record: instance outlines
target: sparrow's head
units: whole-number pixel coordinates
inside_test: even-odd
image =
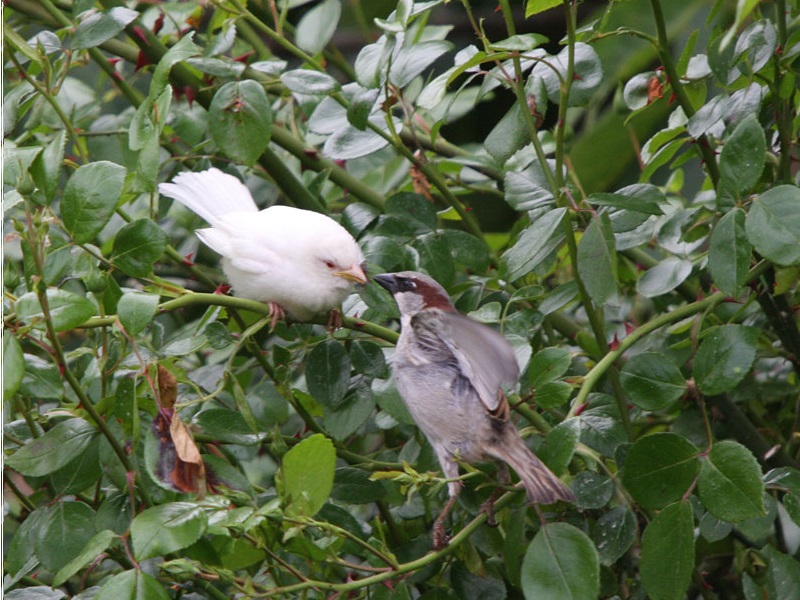
[[[447,311],[454,311],[455,309],[445,289],[431,277],[421,273],[410,271],[377,275],[373,279],[392,294],[402,315],[412,315],[422,310],[431,309],[439,309]]]

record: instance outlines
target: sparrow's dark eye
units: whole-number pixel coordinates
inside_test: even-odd
[[[416,284],[412,279],[403,277],[397,279],[397,287],[398,291],[403,292],[414,291],[416,288]]]

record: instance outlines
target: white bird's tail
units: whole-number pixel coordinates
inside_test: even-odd
[[[495,449],[493,453],[511,466],[519,477],[526,491],[530,502],[538,504],[552,504],[559,500],[574,502],[575,497],[572,491],[554,474],[547,467],[542,461],[531,452],[517,433],[513,431],[514,435],[506,435],[503,444]]]
[[[259,212],[257,207],[248,188],[238,179],[215,168],[200,172],[187,172],[181,173],[174,178],[172,183],[163,183],[158,186],[159,192],[165,196],[175,199],[200,216],[212,226],[225,214],[233,212]]]

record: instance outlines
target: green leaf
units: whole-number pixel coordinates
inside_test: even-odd
[[[401,49],[392,59],[389,75],[389,80],[396,86],[401,89],[407,86],[416,77],[422,73],[441,56],[452,48],[452,44],[444,40],[429,40],[414,43]]]
[[[357,339],[352,342],[350,349],[350,357],[354,369],[358,372],[368,377],[386,379],[389,375],[389,369],[382,348],[377,344],[367,340]]]
[[[699,467],[696,447],[686,439],[674,433],[663,432],[646,436],[640,439],[631,446],[625,462],[622,480],[628,491],[644,507],[650,509],[659,509],[681,499],[693,483]]]
[[[479,272],[483,272],[489,267],[490,261],[489,249],[484,241],[464,231],[453,229],[446,229],[439,232],[440,237],[447,243],[452,259],[457,263]]]
[[[699,347],[693,363],[693,376],[698,387],[703,394],[710,396],[723,393],[736,387],[750,371],[756,356],[756,343],[759,333],[757,328],[738,325],[725,325],[717,328],[704,338]]]
[[[497,123],[484,141],[484,146],[489,155],[502,165],[520,148],[526,143],[529,139],[522,111],[516,102]]]
[[[766,157],[766,142],[764,132],[755,114],[750,114],[739,123],[731,135],[725,142],[722,149],[719,162],[720,176],[720,185],[732,192],[739,199],[754,187],[758,181],[764,168]]]
[[[653,186],[644,184],[626,187],[626,193],[596,193],[589,195],[588,201],[597,206],[606,206],[622,210],[627,210],[655,216],[664,214],[660,204],[667,202],[664,194]]]
[[[339,129],[328,138],[323,146],[323,155],[335,160],[348,160],[370,155],[388,145],[389,141],[371,129],[361,130],[351,125],[347,125]],[[388,135],[390,128],[382,114],[372,115],[368,120],[368,124],[377,128]],[[398,133],[402,128],[402,124],[397,118],[393,117],[393,129]]]
[[[438,218],[435,208],[432,203],[419,194],[406,192],[399,192],[389,197],[386,204],[385,211],[387,216],[404,222],[409,228],[410,235],[431,232],[437,228]]]
[[[774,598],[782,599],[797,598],[800,594],[800,563],[794,558],[780,552],[770,545],[768,545],[764,548],[764,552],[769,562],[767,574],[770,588],[774,591]]]
[[[371,480],[368,472],[361,469],[349,467],[341,467],[335,470],[335,477],[331,497],[337,501],[352,504],[365,504],[377,501],[385,497],[386,489],[380,482]]]
[[[542,409],[554,409],[563,406],[569,399],[572,393],[573,387],[571,384],[565,381],[549,381],[542,384],[535,389],[533,399],[536,405]]]
[[[207,519],[202,507],[190,502],[173,502],[146,509],[135,517],[131,525],[131,538],[135,557],[139,561],[172,553],[194,544],[205,532],[207,524]]]
[[[416,238],[411,245],[417,251],[419,260],[419,267],[444,286],[447,287],[452,284],[455,278],[455,264],[452,258],[449,247],[443,238],[436,233],[428,233]]]
[[[297,25],[295,35],[295,43],[303,50],[312,55],[316,54],[323,50],[330,40],[335,32],[341,15],[341,0],[324,0],[303,15]]]
[[[525,229],[514,244],[502,257],[502,264],[507,274],[508,279],[514,281],[531,272],[559,246],[563,240],[564,236],[561,225],[566,213],[567,208],[557,208],[546,213],[537,218],[529,227]]]
[[[735,297],[740,293],[742,286],[746,283],[751,260],[752,249],[745,232],[745,212],[739,208],[734,208],[723,216],[714,228],[711,235],[708,258],[709,266],[713,280],[719,289],[730,296]]]
[[[603,81],[603,70],[599,56],[592,46],[578,41],[573,48],[565,47],[556,57],[549,57],[546,61],[538,62],[532,72],[531,77],[540,77],[545,85],[549,99],[559,105],[562,101],[561,93],[562,85],[562,80],[566,79],[571,53],[574,61],[572,80],[567,101],[567,106],[584,106],[594,97],[597,90]]]
[[[598,518],[592,533],[592,538],[598,551],[601,563],[606,566],[611,566],[624,555],[633,544],[636,537],[636,521],[632,512],[625,506],[616,506]]]
[[[542,444],[537,450],[536,454],[556,475],[564,472],[572,459],[580,437],[580,419],[572,418],[561,423],[551,430]]]
[[[369,123],[369,117],[372,112],[376,100],[378,96],[378,90],[372,89],[362,89],[355,94],[346,111],[347,122],[362,131],[366,130]]]
[[[19,392],[35,397],[40,398],[58,399],[62,397],[64,393],[64,389],[60,374],[58,370],[53,363],[45,361],[37,356],[29,354],[24,354],[25,370]]]
[[[781,185],[764,193],[753,202],[745,224],[747,237],[758,252],[775,263],[786,266],[800,264],[800,188],[789,185]]]
[[[574,600],[595,600],[600,592],[599,561],[594,545],[585,533],[568,523],[548,523],[541,528],[528,547],[523,560],[521,579],[523,593],[528,600],[563,600],[567,598]]]
[[[140,569],[134,569],[120,573],[107,580],[94,597],[95,600],[170,600],[170,595],[160,583],[152,576]]]
[[[49,313],[54,327],[57,332],[68,331],[81,325],[88,319],[96,314],[96,307],[91,301],[84,297],[62,289],[48,288],[46,294]],[[36,323],[41,327],[45,316],[37,294],[33,292],[29,292],[18,298],[16,305],[16,316],[20,321],[28,323]]]
[[[686,382],[680,371],[670,359],[660,353],[652,352],[646,352],[632,357],[625,365],[620,374],[620,380],[624,391],[632,403],[645,410],[652,411],[658,411],[666,408],[682,396],[686,389]]]
[[[281,468],[282,488],[279,492],[285,506],[287,515],[313,517],[327,500],[333,488],[336,454],[332,442],[321,434],[316,434],[304,440],[287,452],[283,459]]]
[[[18,588],[3,594],[4,600],[61,600],[67,597],[65,593],[60,590],[52,588],[48,586],[33,586],[29,587]]]
[[[531,166],[520,172],[516,171],[508,171],[504,179],[505,197],[507,203],[517,211],[527,211],[552,205],[555,200],[546,177],[545,172],[539,162],[534,162]]]
[[[241,445],[251,445],[256,444],[262,439],[263,434],[254,432],[240,412],[221,408],[211,408],[200,412],[194,418],[192,423],[201,429],[208,436],[219,442]]]
[[[350,381],[350,361],[343,345],[338,341],[331,339],[327,339],[316,346],[308,355],[306,367],[306,380],[309,392],[317,401],[328,407],[335,407],[341,403],[349,387]]]
[[[675,289],[688,278],[691,273],[693,267],[690,261],[674,257],[668,257],[645,272],[639,279],[636,286],[638,292],[644,296],[650,298],[665,294]]]
[[[5,458],[5,465],[24,475],[31,476],[41,476],[49,474],[64,466],[83,452],[88,445],[95,441],[98,433],[96,429],[86,421],[77,418],[73,418],[62,422],[18,450],[12,455]]]
[[[575,505],[580,509],[590,509],[594,510],[602,508],[608,504],[614,493],[614,483],[607,475],[587,470],[578,473],[572,480],[570,486],[576,496]]]
[[[79,167],[68,180],[63,192],[60,205],[62,221],[66,230],[77,244],[91,241],[100,233],[114,213],[123,188],[126,172],[124,167],[108,161],[97,161]]]
[[[563,4],[562,0],[527,0],[525,7],[525,18],[527,18]]]
[[[119,34],[125,27],[139,16],[137,12],[123,7],[115,7],[105,11],[92,13],[79,24],[72,39],[71,46],[72,50],[80,50],[95,47],[109,40]]]
[[[487,573],[477,574],[472,573],[461,561],[453,563],[450,573],[450,583],[457,599],[462,600],[504,600],[508,597],[504,580],[491,576]]]
[[[136,335],[152,323],[158,308],[159,300],[159,295],[136,292],[132,292],[122,296],[118,302],[117,307],[118,314],[120,321],[127,331],[132,335]]]
[[[344,440],[354,433],[369,417],[375,407],[375,400],[370,388],[362,381],[332,412],[325,414],[324,423],[327,431],[335,440]]]
[[[659,513],[648,526],[643,534],[640,567],[642,584],[649,597],[655,600],[682,600],[689,584],[694,567],[695,556],[693,530],[694,526],[691,502],[685,501],[671,504]]]
[[[756,459],[748,449],[734,441],[726,440],[715,444],[702,463],[698,481],[699,496],[707,510],[719,519],[734,523],[766,514],[763,499],[764,485],[761,478],[761,470]]]
[[[3,400],[6,401],[19,389],[25,373],[25,363],[22,348],[15,336],[6,331],[3,336]]]
[[[95,512],[87,505],[82,502],[74,501],[60,501],[48,508],[46,516],[39,525],[35,540],[36,555],[44,566],[52,572],[56,572],[67,565],[85,546],[95,534]]]
[[[514,35],[502,40],[496,42],[492,42],[489,47],[492,50],[501,50],[525,52],[533,49],[548,42],[548,38],[542,35],[533,33]]]
[[[53,586],[56,587],[63,585],[66,581],[97,558],[101,553],[105,552],[117,536],[115,532],[108,530],[104,530],[99,532],[89,540],[81,551],[56,573],[53,582]]]
[[[272,112],[269,100],[263,87],[254,80],[233,81],[224,85],[216,92],[209,108],[209,131],[214,141],[231,159],[251,166],[266,149],[270,140],[272,125]]]
[[[103,474],[99,459],[99,445],[95,443],[90,445],[80,454],[63,467],[50,474],[53,489],[56,494],[63,495],[80,493],[96,485]]]
[[[556,347],[542,349],[534,355],[528,368],[529,382],[532,388],[537,388],[546,383],[556,380],[565,374],[570,367],[572,360],[571,354],[567,349]]]
[[[327,95],[340,89],[340,84],[331,76],[326,73],[314,70],[306,69],[295,69],[297,70],[287,71],[281,75],[281,81],[290,91],[301,94],[308,95]]]
[[[115,266],[132,277],[146,277],[152,273],[153,265],[164,253],[167,243],[167,236],[161,228],[149,219],[140,219],[127,224],[120,229],[114,240],[112,252],[112,261]]]
[[[30,167],[30,172],[38,188],[42,191],[49,202],[51,202],[58,188],[65,148],[66,138],[66,134],[65,130],[61,130],[47,146],[36,157]]]
[[[593,218],[580,240],[577,251],[577,267],[589,295],[594,302],[599,305],[604,304],[617,293],[617,265],[614,235],[608,215],[604,213],[597,218]]]

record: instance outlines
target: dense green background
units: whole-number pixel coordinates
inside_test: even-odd
[[[799,12],[797,0],[569,2],[380,2],[329,0],[118,3],[114,0],[6,0],[4,36],[4,590],[7,598],[428,598],[800,598],[800,402],[798,116]],[[332,334],[319,322],[284,324],[269,332],[266,305],[212,292],[222,280],[217,258],[193,236],[200,219],[156,194],[157,183],[213,165],[243,178],[262,207],[281,202],[334,215],[359,239],[372,272],[424,269],[446,286],[460,310],[503,330],[523,367],[513,417],[532,449],[574,489],[578,502],[535,510],[511,487],[497,501],[497,528],[478,509],[496,486],[494,467],[464,468],[465,489],[448,525],[451,546],[432,552],[429,528],[447,496],[433,452],[412,422],[389,377],[397,311],[387,293],[371,284],[345,303],[344,327]]]

